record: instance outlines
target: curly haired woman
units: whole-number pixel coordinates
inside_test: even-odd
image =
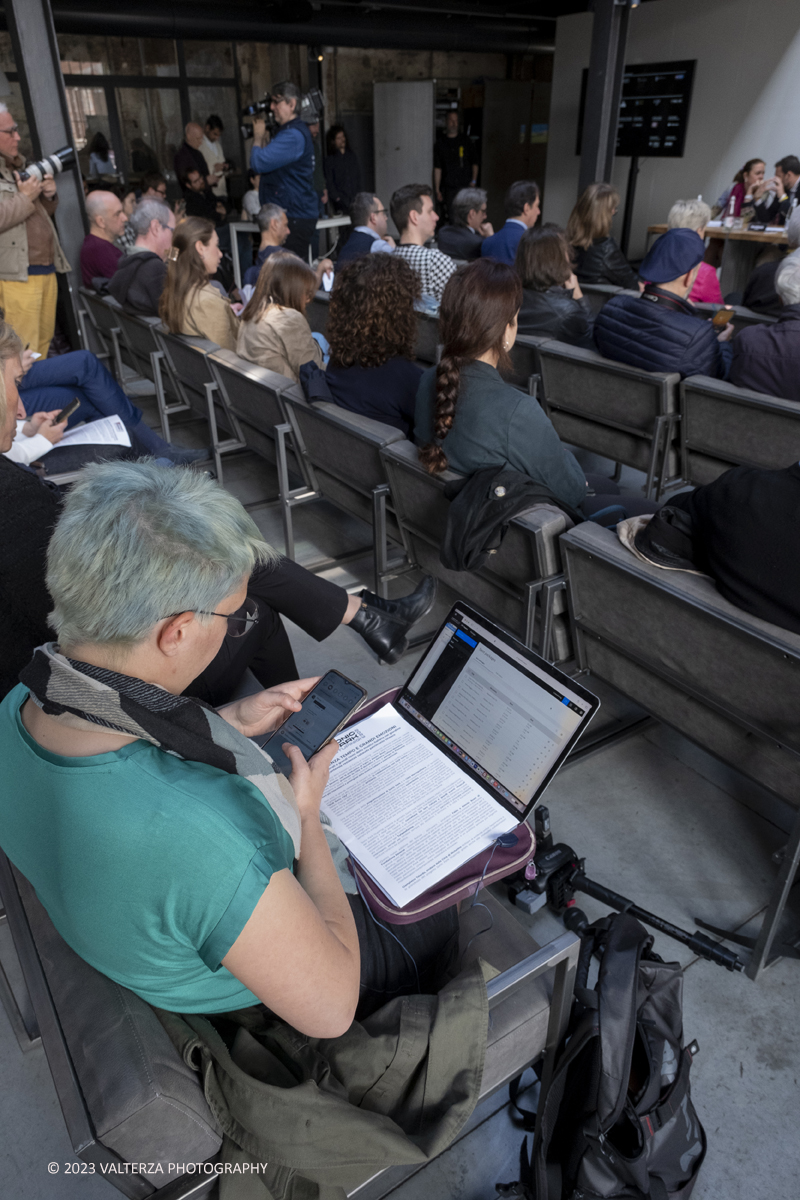
[[[369,254],[351,262],[338,273],[331,297],[326,336],[330,344],[330,359],[326,376],[331,395],[337,405],[394,426],[410,437],[413,432],[415,400],[423,369],[413,361],[417,330],[414,302],[420,295],[418,277],[407,263],[389,254]]]

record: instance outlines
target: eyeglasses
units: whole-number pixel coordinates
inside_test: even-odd
[[[164,198],[166,198],[167,192],[166,188],[163,189],[160,188],[156,189],[157,194]]]
[[[387,211],[385,208],[378,208],[380,209],[372,210],[373,215],[379,215],[387,213],[388,209]]]
[[[12,135],[16,134],[19,130],[19,126],[17,124],[13,124],[13,125],[7,128],[0,128],[0,133]]]
[[[239,638],[247,634],[259,620],[258,608],[254,601],[249,600],[232,614],[225,614],[203,610],[181,610],[194,612],[199,615],[211,615],[225,618],[227,622],[227,636],[234,638]],[[168,615],[167,619],[180,615],[180,611]]]

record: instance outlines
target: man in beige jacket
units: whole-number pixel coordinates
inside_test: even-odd
[[[58,203],[55,180],[48,176],[41,182],[35,179],[19,180],[19,172],[25,164],[19,153],[20,134],[13,117],[4,104],[0,103],[0,305],[5,311],[6,320],[17,332],[23,343],[45,358],[54,333],[57,295],[56,273],[66,273],[70,268],[59,242],[52,219]]]

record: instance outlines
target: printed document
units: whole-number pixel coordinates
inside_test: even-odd
[[[440,750],[388,705],[336,736],[341,748],[331,763],[330,777],[321,806],[344,845],[396,906],[401,908],[492,844],[499,835],[515,829],[520,818],[507,811]],[[515,739],[513,735],[504,747],[504,756],[513,755]]]
[[[67,431],[57,445],[62,446],[91,445],[110,445],[130,447],[131,443],[126,427],[118,416],[108,416],[76,427]]]

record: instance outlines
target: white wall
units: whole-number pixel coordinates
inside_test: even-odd
[[[683,159],[641,159],[629,254],[634,259],[644,254],[647,225],[665,221],[674,200],[702,195],[712,205],[747,159],[763,155],[770,174],[775,161],[787,154],[800,154],[800,3],[795,0],[659,0],[631,10],[626,64],[697,59],[688,130]],[[584,13],[558,19],[544,201],[544,219],[564,224],[576,199],[579,163],[575,148],[582,71],[589,63],[592,15]],[[613,180],[624,201],[630,158],[616,158]],[[613,232],[619,237],[622,214],[620,210]]]

